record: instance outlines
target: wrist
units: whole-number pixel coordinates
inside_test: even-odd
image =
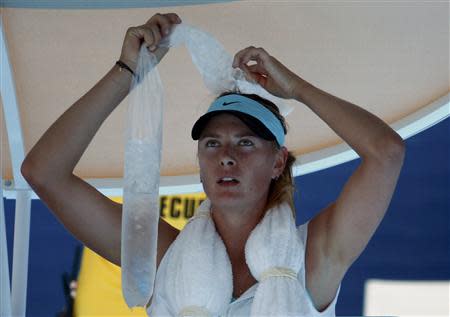
[[[296,84],[294,91],[294,99],[300,102],[304,103],[305,97],[305,96],[310,90],[315,88],[314,86],[306,81],[299,77]]]
[[[126,58],[125,56],[121,55],[118,60],[119,61],[123,62],[125,64],[135,73],[136,73],[137,65],[137,61],[135,61],[131,59]]]
[[[128,71],[120,67],[119,65],[115,64],[112,68],[110,72],[111,79],[117,87],[118,89],[123,90],[129,91],[132,81],[133,75]]]
[[[135,74],[135,71],[128,66],[128,64],[119,59],[119,60],[116,61],[116,65],[119,66],[121,72],[122,71],[126,71],[130,73],[134,78]]]

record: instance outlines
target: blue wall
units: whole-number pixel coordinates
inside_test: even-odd
[[[449,236],[450,229],[449,214],[449,199],[450,195],[449,180],[450,119],[446,119],[438,124],[405,141],[407,149],[404,165],[393,197],[386,215],[362,255],[350,268],[343,280],[337,307],[337,315],[362,315],[363,307],[364,283],[367,278],[402,280],[450,280],[450,259]],[[296,185],[299,191],[296,202],[299,224],[303,223],[317,211],[336,199],[345,183],[360,163],[359,159],[338,166],[297,178]]]
[[[446,119],[433,127],[407,140],[407,151],[405,161],[396,190],[386,215],[365,251],[349,270],[343,281],[337,307],[337,315],[362,315],[364,281],[369,278],[416,280],[450,280],[449,234],[450,230],[449,213],[449,179],[450,119]],[[62,273],[71,271],[77,242],[52,215],[41,201],[33,201],[32,208],[27,316],[52,316],[64,306],[64,299],[61,278]],[[318,211],[337,198],[343,186],[360,162],[359,159],[329,169],[296,178],[297,193],[296,197],[297,215],[297,224],[304,223]],[[8,249],[11,259],[14,200],[5,200]]]

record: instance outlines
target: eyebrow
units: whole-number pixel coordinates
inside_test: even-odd
[[[205,138],[211,137],[212,138],[217,138],[221,137],[217,134],[212,133],[208,133],[206,134],[202,134],[199,138],[199,140],[201,140]]]
[[[252,132],[245,132],[243,133],[237,134],[234,136],[238,138],[247,137],[259,137],[256,133]],[[220,138],[221,136],[221,135],[214,133],[207,133],[203,135],[199,138],[199,141],[205,138]]]

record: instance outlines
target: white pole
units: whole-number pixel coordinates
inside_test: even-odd
[[[3,188],[2,167],[0,163],[0,230],[0,267],[1,265],[0,274],[0,317],[8,317],[12,315],[11,310],[11,302],[10,283],[8,255],[7,249],[6,230],[4,209],[3,198]],[[0,145],[1,143],[1,137],[0,139]]]
[[[31,192],[26,190],[24,191],[17,191],[15,216],[14,237],[13,257],[12,280],[12,292],[11,296],[12,308],[12,316],[17,317],[25,317],[26,307],[27,284],[28,268],[29,241],[30,225]]]
[[[11,299],[10,284],[9,265],[7,243],[6,230],[3,189],[3,166],[1,156],[0,157],[0,317],[8,317],[12,315],[11,308]],[[2,133],[3,129],[0,125],[0,148],[3,143],[3,135]],[[0,111],[0,122],[3,122],[3,113],[4,112]],[[3,27],[1,35],[3,41]]]
[[[15,220],[14,237],[12,283],[11,290],[11,308],[12,316],[17,317],[24,317],[26,309],[27,279],[28,273],[28,263],[30,220],[31,192],[29,186],[21,174],[20,167],[25,157],[24,152],[23,138],[17,101],[16,92],[3,25],[2,16],[0,15],[0,92],[3,103],[3,109],[5,116],[6,127],[8,132],[8,140],[10,147],[12,170],[16,191],[16,203]]]

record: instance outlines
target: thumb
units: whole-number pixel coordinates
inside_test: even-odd
[[[258,83],[258,75],[257,73],[253,73],[247,65],[244,64],[240,67],[242,67],[244,73],[244,77],[245,77],[247,81],[254,83]]]
[[[168,47],[158,46],[156,50],[150,52],[156,56],[158,63],[160,62],[167,53],[169,50],[169,48]]]

